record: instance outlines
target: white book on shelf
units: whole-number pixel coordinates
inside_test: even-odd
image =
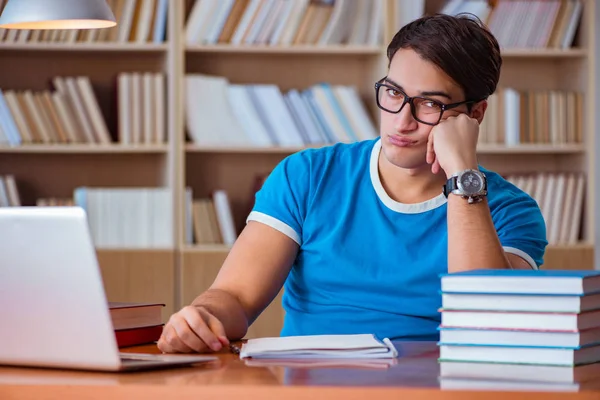
[[[334,136],[336,142],[343,142],[348,143],[352,141],[351,137],[348,134],[334,109],[334,105],[330,102],[325,92],[325,89],[320,85],[314,85],[309,90],[311,91],[315,101],[322,115]]]
[[[154,101],[155,95],[154,90],[153,73],[147,72],[142,74],[142,94],[143,92],[142,101],[142,142],[145,144],[152,144],[157,136],[154,124],[154,117],[158,111],[154,109]]]
[[[260,31],[263,27],[267,19],[269,14],[273,8],[275,4],[276,0],[264,0],[261,2],[261,6],[258,10],[256,15],[248,29],[247,33],[244,38],[244,44],[255,44],[258,37]]]
[[[307,108],[308,106],[300,94],[297,89],[291,89],[286,95],[295,113],[297,113],[299,122],[304,128],[308,140],[307,144],[319,144],[326,143],[326,139],[320,132],[320,128],[317,122],[311,114],[310,110]]]
[[[137,0],[142,2],[139,9],[139,14],[137,17],[137,23],[136,30],[134,38],[136,43],[147,43],[150,37],[152,24],[152,18],[156,5],[154,0]]]
[[[224,244],[229,246],[233,245],[237,238],[237,234],[233,218],[229,199],[226,191],[222,190],[216,190],[213,194],[213,199],[217,215],[218,224],[222,235]]]
[[[360,140],[367,140],[375,138],[379,135],[376,127],[361,100],[360,96],[356,87],[351,85],[337,85],[332,88],[335,94],[346,114],[349,118],[351,123],[355,127],[354,130]]]
[[[67,136],[69,142],[74,143],[81,142],[80,137],[77,130],[77,125],[66,97],[63,93],[56,91],[50,95],[57,113],[57,115],[64,129]]]
[[[157,44],[165,42],[166,37],[166,30],[168,14],[168,0],[156,0],[156,7],[151,41],[154,43]]]
[[[198,74],[187,74],[186,79],[186,120],[189,136],[197,145],[206,146],[241,146],[250,144],[250,139],[241,134],[244,130],[238,121],[233,115],[229,101],[228,91],[229,81],[223,77]]]
[[[243,131],[239,131],[239,135],[246,135],[250,140],[253,146],[262,147],[270,147],[276,144],[272,141],[268,132],[256,110],[248,91],[246,85],[230,84],[228,87],[228,97],[231,109],[235,117],[239,121]]]
[[[294,0],[283,0],[284,4],[279,17],[272,34],[269,38],[268,43],[271,46],[279,44],[285,30],[288,25],[292,23],[293,17],[292,13],[297,3],[298,5],[302,1]]]
[[[118,133],[118,141],[122,144],[128,145],[133,143],[132,122],[133,115],[132,112],[132,92],[133,86],[131,73],[120,73],[117,78],[117,87]]]
[[[240,45],[254,18],[263,0],[250,0],[237,26],[231,39],[231,44],[236,45]]]
[[[235,0],[219,0],[217,7],[213,16],[212,17],[212,23],[208,27],[203,41],[207,44],[216,44],[233,7]]]
[[[157,73],[153,75],[154,96],[153,97],[155,114],[154,115],[154,128],[155,132],[154,143],[158,144],[162,144],[166,142],[166,117],[165,84],[165,76],[161,73]]]
[[[330,18],[317,42],[318,45],[338,45],[343,43],[347,37],[353,26],[348,21],[352,21],[355,9],[355,2],[352,0],[336,0],[333,5],[333,9]]]
[[[82,128],[86,142],[90,144],[97,142],[89,116],[88,116],[82,99],[76,84],[75,78],[71,77],[65,77],[64,81],[66,88],[67,94],[73,107],[74,113],[79,123],[78,125]]]
[[[259,100],[259,106],[262,107],[277,137],[278,141],[281,146],[303,146],[302,137],[298,131],[293,119],[288,110],[280,90],[278,86],[270,84],[260,84],[258,85],[253,85],[253,89]]]
[[[23,139],[13,113],[12,114],[11,107],[3,91],[0,88],[0,126],[3,132],[3,135],[6,139],[11,145],[19,145],[23,143]]]
[[[262,106],[260,100],[259,95],[255,89],[255,85],[247,85],[245,88],[248,97],[256,114],[259,118],[266,131],[273,146],[279,146],[280,144],[277,133],[275,131],[275,126],[273,125],[268,117],[266,108]]]
[[[32,122],[41,139],[43,143],[51,143],[51,137],[40,110],[36,103],[34,95],[31,90],[25,90],[23,93],[24,106],[27,108],[28,114],[32,117]]]
[[[571,224],[573,224],[573,211],[575,206],[575,202],[577,179],[577,175],[574,173],[568,173],[566,179],[565,197],[564,210],[561,219],[561,228],[559,232],[559,237],[558,242],[562,244],[568,243],[569,234],[571,229]]]
[[[18,189],[14,175],[10,174],[4,176],[4,178],[7,194],[9,200],[10,206],[17,207],[22,206],[21,201]]]
[[[196,0],[189,17],[186,28],[186,43],[190,45],[197,44],[201,44],[203,41],[208,27],[211,23],[211,19],[215,8],[219,6],[219,0]]]
[[[141,144],[143,141],[143,89],[142,74],[139,72],[133,72],[130,77],[131,81],[131,144]]]
[[[285,10],[286,0],[275,0],[268,14],[266,19],[257,36],[255,42],[255,44],[263,45],[267,44],[275,29],[278,21],[282,19],[282,14]]]
[[[3,130],[2,124],[0,124],[0,146],[9,146],[10,144],[10,142],[5,134]]]
[[[412,21],[416,19],[421,17],[425,12],[425,0],[396,0],[396,5],[397,5],[395,17],[395,28],[398,29]]]
[[[540,207],[543,216],[546,223],[546,231],[548,239],[553,228],[554,221],[552,215],[554,204],[556,200],[555,196],[556,192],[555,190],[557,179],[556,175],[553,172],[547,175],[546,185],[545,188],[545,192],[543,196],[543,201]]]
[[[273,44],[278,44],[284,46],[288,46],[292,44],[294,39],[295,38],[304,15],[305,15],[310,0],[293,0],[294,5],[290,14],[290,17],[284,28],[280,38],[277,43],[270,43]]]
[[[59,142],[59,136],[52,121],[48,108],[43,100],[43,92],[37,92],[33,94],[33,101],[41,119],[44,126],[49,139],[49,143],[55,143]]]
[[[572,46],[576,31],[580,21],[583,10],[583,3],[579,0],[574,0],[574,8],[567,25],[565,33],[561,41],[561,49],[567,49]]]
[[[124,0],[124,3],[120,21],[119,22],[119,29],[117,38],[117,42],[124,43],[128,42],[133,24],[134,17],[136,10],[136,1],[140,0]]]
[[[293,103],[285,93],[283,96],[284,101],[301,136],[304,144],[310,144],[311,140],[308,131],[303,123],[301,115],[299,114],[299,110],[296,109]]]
[[[576,244],[578,240],[580,227],[581,227],[582,212],[584,200],[585,189],[586,183],[585,179],[585,175],[581,173],[577,175],[577,183],[575,191],[574,206],[572,210],[572,221],[568,235],[568,244]]]
[[[1,175],[0,178],[0,207],[10,207],[10,201],[8,197],[8,193],[6,187],[4,179]]]
[[[505,144],[508,146],[517,146],[520,142],[520,95],[518,91],[512,88],[505,88],[504,91],[505,128]]]
[[[367,44],[367,40],[369,28],[369,24],[371,19],[371,13],[373,12],[374,8],[371,0],[354,0],[357,2],[356,7],[357,7],[352,24],[353,27],[348,38],[348,45],[363,45]]]
[[[91,123],[96,139],[98,143],[107,144],[111,143],[111,139],[106,122],[94,93],[90,79],[86,76],[78,76],[75,80],[88,118]]]
[[[334,134],[331,130],[324,117],[323,114],[318,105],[315,101],[312,91],[308,90],[301,91],[301,96],[312,118],[315,123],[319,128],[319,133],[323,138],[325,143],[334,143],[337,141]]]
[[[555,198],[551,215],[552,220],[551,229],[548,242],[551,244],[558,244],[560,240],[560,234],[564,227],[562,224],[562,217],[567,211],[565,207],[566,181],[566,177],[564,173],[559,173],[556,177],[556,181],[554,193]]]

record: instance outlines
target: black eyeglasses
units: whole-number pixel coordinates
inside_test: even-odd
[[[408,102],[410,106],[411,112],[414,119],[421,123],[434,126],[438,124],[441,120],[443,113],[448,110],[464,104],[469,104],[478,102],[479,101],[470,100],[449,104],[445,104],[436,100],[420,96],[410,97],[399,88],[385,83],[385,77],[375,84],[377,106],[383,110],[395,114],[400,112]]]

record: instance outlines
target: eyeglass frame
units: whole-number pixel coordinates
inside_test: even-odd
[[[393,86],[387,83],[384,83],[387,77],[384,77],[375,83],[376,105],[382,110],[394,114],[401,112],[405,105],[408,103],[410,107],[412,117],[417,121],[424,124],[432,126],[439,124],[445,111],[452,109],[464,104],[473,104],[484,100],[486,99],[474,100],[469,100],[448,104],[443,103],[437,100],[421,96],[408,96],[403,90],[396,86]],[[414,104],[414,99],[422,99],[430,101],[440,106],[440,111],[438,120],[435,123],[425,122],[420,119],[416,116],[416,110]],[[379,91],[382,86],[391,89],[398,91],[405,97],[398,111],[392,111],[385,108],[380,104],[379,95]]]

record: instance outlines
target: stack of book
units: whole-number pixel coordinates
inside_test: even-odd
[[[150,343],[158,341],[162,332],[163,327],[161,314],[164,304],[156,303],[114,302],[108,302],[109,309],[117,343],[119,348]]]
[[[480,270],[441,275],[442,302],[439,349],[440,379],[448,381],[465,379],[509,382],[550,383],[565,385],[575,385],[600,375],[600,271],[514,270]]]

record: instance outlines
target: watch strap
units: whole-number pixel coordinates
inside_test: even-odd
[[[444,194],[447,199],[449,195],[453,190],[458,189],[457,182],[457,176],[453,176],[448,179],[446,183],[443,187],[443,194]]]

